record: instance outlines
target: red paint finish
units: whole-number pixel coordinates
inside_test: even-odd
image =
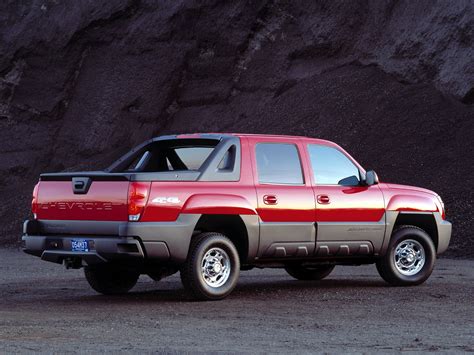
[[[41,181],[38,191],[38,197],[37,218],[48,220],[82,220],[105,221],[127,221],[128,217],[127,208],[128,181],[93,181],[87,194],[73,194],[72,181]]]
[[[175,221],[181,213],[194,214],[255,214],[256,212],[254,207],[256,203],[255,190],[252,184],[247,184],[240,182],[153,182],[147,206],[140,221]]]
[[[256,213],[256,207],[257,203],[251,163],[249,156],[249,149],[246,139],[241,139],[241,149],[242,153],[240,182],[206,182],[202,181],[190,182],[152,182],[152,184],[147,206],[140,221],[175,221],[181,213],[190,214],[239,214],[243,215]]]
[[[349,187],[334,185],[317,185],[313,187],[317,196],[326,196],[330,202],[321,203],[318,199],[316,210],[316,220],[319,222],[377,222],[381,220],[385,212],[383,195],[379,187],[375,185],[368,187]]]
[[[257,185],[258,206],[257,211],[263,222],[314,222],[315,204],[313,193],[310,186],[271,185]],[[264,197],[270,195],[277,197],[277,203],[271,204],[265,203]]]
[[[41,181],[35,189],[32,207],[38,219],[67,220],[126,221],[129,214],[140,213],[140,222],[168,221],[176,221],[180,214],[228,214],[247,215],[258,214],[262,222],[380,222],[386,210],[403,211],[442,211],[441,203],[433,192],[425,189],[391,184],[381,184],[368,187],[347,187],[335,185],[315,185],[306,147],[308,143],[326,145],[340,148],[332,142],[302,137],[253,135],[235,134],[240,138],[242,155],[241,160],[241,176],[238,182],[148,182],[130,183],[126,181],[93,181],[87,194],[82,195],[73,193],[71,181]],[[300,185],[259,184],[256,164],[255,145],[263,142],[295,144],[300,157],[304,183]],[[363,172],[363,168],[349,155],[341,149]],[[199,134],[190,136],[198,138]]]
[[[390,201],[387,207],[387,210],[400,211],[437,211],[436,205],[432,199],[425,197],[420,196],[404,195],[395,195]]]
[[[427,212],[439,212],[444,214],[442,206],[435,193],[429,190],[410,186],[391,184],[379,184],[382,190],[387,204],[387,210],[394,211],[404,211]]]
[[[225,194],[201,194],[199,195],[195,194],[188,199],[182,209],[181,213],[215,214],[227,214],[250,215],[258,214],[250,204],[248,200],[241,196]]]
[[[252,161],[252,167],[257,196],[257,210],[260,217],[263,222],[315,222],[315,197],[311,185],[305,157],[302,144],[298,140],[288,137],[254,136],[249,136],[248,139],[250,150],[250,157]],[[257,143],[275,143],[292,144],[296,146],[300,158],[303,171],[304,184],[300,185],[270,184],[260,184],[258,177],[258,170],[256,164],[256,152],[255,148]]]

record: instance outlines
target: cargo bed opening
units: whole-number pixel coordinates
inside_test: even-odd
[[[136,173],[143,172],[158,172],[181,171],[199,171],[206,161],[210,156],[219,142],[219,140],[213,139],[174,139],[151,142],[131,152],[122,158],[108,170],[112,172]]]

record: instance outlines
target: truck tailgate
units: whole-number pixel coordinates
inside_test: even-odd
[[[65,181],[57,181],[59,180],[47,181],[41,180],[38,185],[37,216],[37,220],[79,220],[102,221],[127,221],[128,216],[127,203],[129,181],[94,181],[93,178],[89,188],[85,193],[80,193],[74,192],[73,183],[70,179]]]

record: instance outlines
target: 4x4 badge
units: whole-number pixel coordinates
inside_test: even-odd
[[[157,197],[152,200],[152,203],[161,204],[165,204],[169,203],[172,204],[176,204],[181,202],[179,198],[177,197]]]

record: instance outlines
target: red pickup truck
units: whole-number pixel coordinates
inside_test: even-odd
[[[140,274],[146,274],[156,280],[180,271],[183,284],[191,294],[200,299],[221,299],[228,295],[236,285],[240,270],[248,270],[254,267],[281,267],[298,280],[319,280],[329,275],[336,265],[355,265],[375,263],[382,278],[392,285],[415,285],[424,282],[432,272],[436,256],[447,249],[451,234],[451,224],[446,220],[443,202],[435,192],[420,188],[379,182],[375,171],[365,170],[342,148],[329,141],[304,137],[238,134],[191,134],[158,137],[145,142],[132,150],[103,171],[90,172],[42,174],[33,192],[32,209],[34,218],[24,223],[23,238],[25,252],[73,268],[84,267],[86,278],[93,289],[104,294],[115,294],[129,291],[136,283]]]

